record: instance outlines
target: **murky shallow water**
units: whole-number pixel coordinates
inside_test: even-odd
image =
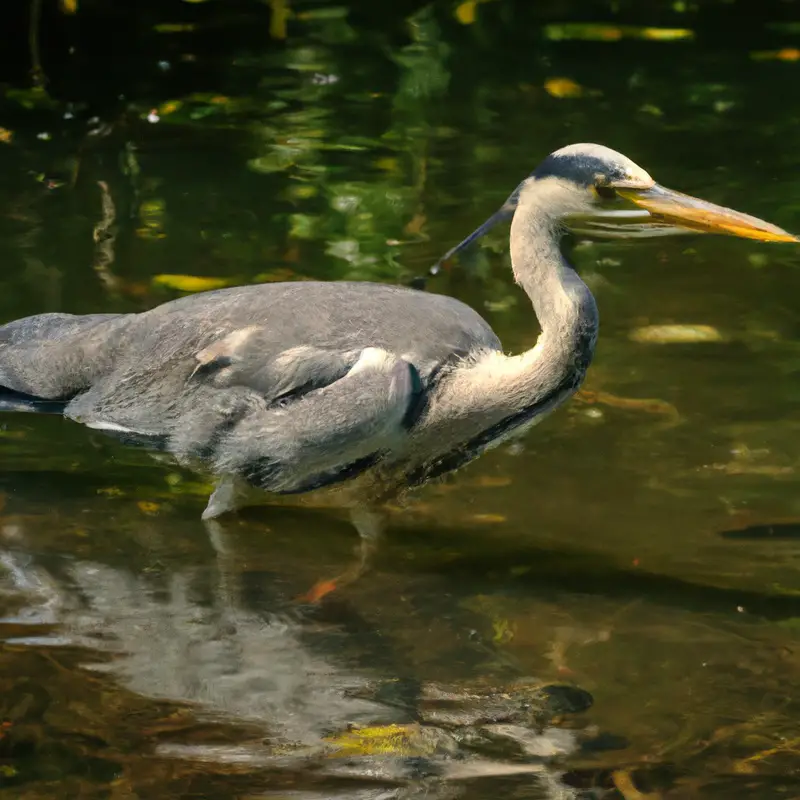
[[[800,685],[798,566],[798,254],[793,250],[707,236],[622,245],[579,244],[572,257],[596,293],[602,316],[601,345],[584,394],[517,444],[492,452],[444,484],[423,490],[395,518],[373,571],[314,609],[296,601],[316,580],[340,573],[352,560],[356,535],[334,511],[284,507],[247,511],[209,535],[199,520],[206,489],[194,475],[59,419],[7,415],[0,422],[0,617],[0,797],[435,797],[780,798],[800,796],[796,726]],[[284,49],[233,55],[209,79],[183,74],[198,98],[168,82],[107,134],[84,139],[87,117],[58,122],[65,108],[33,113],[6,99],[0,124],[14,135],[0,150],[1,318],[48,310],[137,310],[176,295],[165,273],[235,282],[316,276],[409,280],[498,205],[541,155],[567,141],[600,140],[631,155],[665,183],[797,229],[795,109],[780,100],[796,64],[747,58],[747,49],[712,42],[596,44],[542,41],[523,62],[485,43],[422,13],[396,42],[351,37],[343,17],[310,14]],[[429,289],[458,295],[485,313],[511,351],[531,346],[537,329],[525,298],[512,285],[504,256],[488,248],[469,266],[429,281]],[[548,715],[535,725],[486,719],[478,687],[514,698],[518,684],[576,686],[593,697],[592,708]],[[636,330],[666,324],[714,326],[719,342],[654,344]],[[426,717],[423,700],[432,685],[450,693],[464,718],[458,725]],[[540,86],[557,75],[583,86],[580,97],[551,97]],[[155,56],[179,60],[180,49],[156,37]],[[786,45],[763,31],[751,49]],[[347,726],[368,726],[353,744]],[[490,244],[503,251],[503,231]]]

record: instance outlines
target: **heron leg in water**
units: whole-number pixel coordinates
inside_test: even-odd
[[[240,479],[229,475],[219,477],[202,516],[203,521],[213,520],[226,513],[238,510],[242,506],[243,492]]]
[[[368,507],[355,507],[350,512],[351,521],[359,534],[358,558],[349,568],[335,578],[319,581],[308,591],[297,599],[302,602],[316,603],[332,592],[355,582],[369,569],[386,523],[386,513]],[[227,513],[235,511],[246,504],[247,488],[240,480],[232,476],[224,476],[218,480],[202,517],[212,545],[217,554],[221,574],[229,578],[235,571],[233,564],[235,558],[225,543],[226,537],[223,529],[217,518]]]
[[[214,519],[204,517],[203,523],[208,534],[209,540],[216,554],[219,583],[220,598],[225,604],[228,609],[240,607],[241,595],[240,564],[237,562],[235,550],[229,543],[229,537],[221,523]]]
[[[343,573],[332,579],[319,581],[306,593],[297,599],[302,602],[316,603],[331,592],[353,583],[361,577],[370,567],[379,542],[386,524],[386,513],[373,508],[357,507],[352,509],[350,513],[351,521],[358,532],[360,540],[357,561]]]
[[[220,579],[219,586],[221,598],[227,603],[227,608],[239,608],[241,595],[241,581],[240,577],[241,565],[237,558],[235,550],[229,543],[229,535],[217,519],[223,515],[234,512],[247,505],[248,487],[239,477],[228,475],[218,478],[210,498],[201,518],[211,544],[217,556],[217,565]]]

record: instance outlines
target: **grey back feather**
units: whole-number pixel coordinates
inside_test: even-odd
[[[401,432],[418,418],[425,392],[443,371],[473,354],[502,349],[499,341],[486,322],[471,308],[452,298],[399,287],[366,283],[298,282],[241,287],[188,296],[139,314],[74,316],[64,314],[35,316],[0,327],[0,387],[35,397],[66,400],[66,416],[91,426],[161,441],[182,460],[204,459],[214,471],[244,475],[252,482],[275,491],[297,491],[337,479],[355,465],[362,466],[399,442]]]

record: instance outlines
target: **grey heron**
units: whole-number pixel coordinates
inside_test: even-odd
[[[139,313],[78,315],[51,313],[19,319],[0,326],[0,409],[56,412],[85,425],[164,448],[182,463],[208,471],[217,482],[203,515],[208,520],[246,504],[246,486],[278,494],[330,492],[349,510],[364,542],[373,541],[381,526],[381,506],[397,494],[460,468],[506,438],[520,433],[562,404],[580,387],[593,356],[598,332],[598,311],[592,293],[560,252],[560,233],[569,218],[604,223],[610,203],[620,198],[633,204],[646,226],[723,233],[765,241],[796,242],[798,238],[762,220],[663,188],[629,158],[599,144],[574,144],[551,153],[519,186],[500,210],[447,255],[456,253],[499,221],[511,218],[510,249],[514,278],[529,297],[542,330],[533,348],[507,356],[491,327],[476,311],[456,299],[403,287],[363,282],[289,282],[229,288],[186,296]]]

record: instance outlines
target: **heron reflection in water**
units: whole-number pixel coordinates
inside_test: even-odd
[[[613,221],[617,200],[638,206],[639,234],[652,225],[667,233],[682,229],[722,233],[764,241],[796,242],[796,237],[762,220],[663,188],[629,158],[598,144],[575,144],[552,153],[518,187],[503,207],[447,256],[457,252],[497,222],[511,217],[510,251],[514,278],[531,300],[542,331],[532,350],[507,356],[491,327],[474,310],[455,299],[402,287],[361,282],[295,282],[237,287],[187,296],[138,314],[41,314],[0,326],[0,406],[11,410],[55,410],[90,427],[165,448],[183,463],[211,472],[217,483],[202,517],[210,520],[248,503],[246,486],[278,494],[333,492],[335,502],[350,509],[366,553],[383,525],[383,504],[405,490],[454,471],[513,434],[517,435],[565,402],[580,386],[594,354],[599,314],[591,292],[559,251],[563,225],[572,219],[601,226]]]

